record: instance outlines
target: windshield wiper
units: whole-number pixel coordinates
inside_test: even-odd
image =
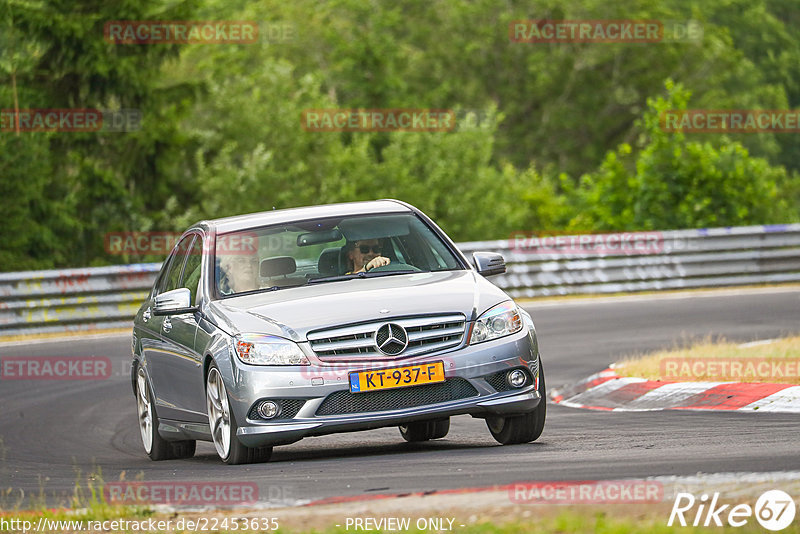
[[[370,278],[406,274],[413,274],[421,272],[429,272],[427,271],[397,270],[395,271],[361,272],[342,275],[319,278],[315,278],[309,279],[308,284],[339,281],[361,278]]]
[[[397,275],[408,274],[416,274],[428,271],[424,271],[400,270],[396,270],[394,271],[386,271],[370,272],[366,273],[366,277],[376,277]]]
[[[312,278],[308,280],[308,284],[328,282],[338,281],[359,278],[367,278],[367,272],[358,272],[349,274],[325,277],[319,278]]]
[[[256,294],[264,292],[270,292],[279,290],[283,289],[287,287],[300,287],[300,285],[284,286],[278,286],[274,286],[238,292],[227,295],[223,295],[223,298],[230,297],[236,297]]]

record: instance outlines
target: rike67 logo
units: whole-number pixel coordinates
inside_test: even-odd
[[[683,526],[725,526],[740,527],[746,525],[753,516],[763,528],[773,531],[781,531],[790,525],[794,519],[796,511],[796,506],[793,500],[786,492],[779,490],[769,490],[760,496],[753,507],[747,504],[719,504],[719,498],[720,494],[715,492],[710,498],[708,494],[702,494],[699,499],[690,493],[681,492],[677,494],[667,525],[672,526],[676,524]]]

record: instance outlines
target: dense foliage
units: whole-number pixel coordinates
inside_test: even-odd
[[[800,7],[795,0],[649,0],[633,0],[616,5],[600,0],[333,0],[263,1],[227,0],[0,0],[0,100],[2,109],[53,108],[140,109],[143,128],[129,132],[0,132],[0,209],[4,223],[0,238],[0,271],[138,261],[155,258],[107,255],[103,247],[106,232],[181,230],[198,219],[308,204],[391,197],[403,199],[426,211],[457,240],[505,239],[514,231],[661,229],[790,222],[800,220],[800,145],[792,133],[727,134],[665,133],[659,126],[659,113],[668,109],[789,109],[800,106]],[[518,43],[509,41],[509,22],[522,19],[649,19],[697,22],[703,38],[649,43]],[[252,44],[112,44],[103,38],[104,23],[115,20],[253,20],[268,28],[292,29]],[[476,119],[450,132],[313,132],[301,128],[300,115],[309,108],[394,108],[447,108]]]

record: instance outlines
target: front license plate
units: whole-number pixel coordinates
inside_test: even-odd
[[[349,374],[351,392],[355,393],[412,386],[445,381],[443,362],[437,361],[423,364],[413,365],[396,368],[374,370],[354,372]]]

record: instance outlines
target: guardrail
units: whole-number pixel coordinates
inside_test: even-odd
[[[151,287],[160,268],[159,263],[106,267],[22,272],[12,273],[0,273],[0,336],[36,333],[104,330],[114,328],[126,328],[132,326],[132,319]]]
[[[543,237],[518,236],[507,240],[459,243],[459,248],[469,257],[473,251],[493,251],[503,254],[507,263],[507,273],[493,277],[492,281],[515,298],[590,293],[608,293],[790,282],[800,281],[800,224],[685,230],[659,232]],[[0,273],[0,336],[46,332],[87,331],[130,327],[132,318],[156,277],[160,263],[108,267],[10,273]]]
[[[623,234],[561,236],[549,238],[514,238],[504,241],[460,243],[459,248],[467,255],[478,250],[490,250],[502,253],[508,265],[506,274],[492,278],[494,283],[505,290],[513,297],[532,297],[575,294],[608,293],[790,282],[800,281],[800,224],[775,225],[684,230]],[[552,249],[569,250],[565,253],[547,253]],[[631,238],[626,245],[622,241],[627,237]]]

